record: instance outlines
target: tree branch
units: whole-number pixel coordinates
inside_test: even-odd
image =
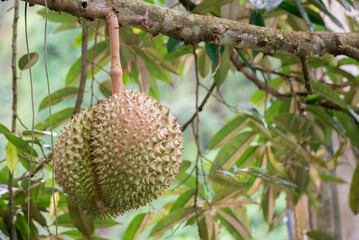
[[[320,55],[327,54],[338,55],[342,54],[359,60],[358,52],[359,44],[359,33],[298,32],[285,30],[281,30],[255,26],[225,19],[188,13],[154,5],[138,0],[95,0],[91,1],[83,0],[66,1],[62,0],[55,1],[53,0],[48,2],[49,8],[60,12],[67,12],[78,17],[84,17],[90,19],[100,18],[105,19],[108,14],[113,11],[117,13],[120,25],[130,25],[144,30],[154,35],[162,34],[182,41],[188,44],[196,44],[201,41],[210,42],[214,42],[216,35],[220,37],[222,45],[228,45],[235,46],[241,49],[248,48],[272,55],[278,52],[283,53],[296,55],[302,57],[313,55]],[[24,0],[31,4],[44,5],[45,0]]]

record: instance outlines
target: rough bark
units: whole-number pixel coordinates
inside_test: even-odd
[[[90,19],[100,18],[105,19],[108,14],[113,11],[117,13],[120,25],[129,25],[140,28],[154,35],[162,34],[183,41],[188,44],[195,44],[202,41],[209,42],[215,42],[218,37],[221,39],[221,44],[235,46],[242,49],[245,48],[253,49],[268,54],[282,53],[293,54],[302,57],[313,55],[322,55],[326,54],[339,55],[345,55],[359,60],[359,33],[298,32],[260,27],[241,23],[231,20],[207,16],[198,15],[158,6],[138,0],[95,0],[91,1],[85,0],[49,0],[48,7],[53,10],[60,12],[66,12],[78,17],[84,17]],[[25,0],[31,4],[44,5],[45,0]]]

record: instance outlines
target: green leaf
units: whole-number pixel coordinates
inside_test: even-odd
[[[69,119],[70,119],[73,114],[73,108],[66,108],[56,113],[52,114],[52,125],[53,129],[57,128],[58,127]],[[50,125],[50,118],[46,118],[44,123],[40,123],[35,126],[35,128],[41,131],[43,131],[47,129]]]
[[[321,1],[315,0],[310,0],[311,3],[315,6],[321,11],[327,15],[334,23],[342,29],[344,30],[344,27],[340,21],[333,15],[329,12]]]
[[[172,212],[168,215],[164,217],[155,225],[151,231],[150,236],[153,236],[169,229],[175,225],[179,223],[181,223],[190,218],[195,214],[195,210],[192,205],[190,207],[178,209]]]
[[[230,233],[234,238],[239,240],[244,239],[250,239],[250,234],[247,230],[229,209],[223,209],[217,211],[217,216],[220,221],[224,226]]]
[[[119,224],[118,222],[112,219],[105,219],[103,220],[95,220],[94,223],[94,227],[97,229],[102,228],[106,228],[114,226]]]
[[[191,163],[191,161],[185,160],[183,160],[182,163],[179,168],[179,174],[185,173],[186,170],[190,167]]]
[[[346,181],[340,178],[337,178],[333,176],[324,174],[320,174],[320,179],[327,182],[333,182],[341,184],[343,184],[347,183]]]
[[[91,76],[91,62],[93,61],[95,64],[94,73],[96,73],[110,61],[110,51],[108,46],[106,42],[105,41],[98,43],[96,46],[96,51],[93,59],[92,55],[93,51],[93,47],[88,48],[88,67],[87,78],[88,80]],[[76,61],[71,67],[69,71],[66,76],[65,86],[73,86],[80,81],[81,71],[81,57],[76,60]]]
[[[217,55],[218,49],[218,45],[213,43],[207,43],[206,41],[205,45],[205,49],[207,54],[209,58],[215,66],[217,66],[219,61],[218,54]],[[220,54],[222,55],[224,51],[224,47],[222,46],[220,50]]]
[[[68,200],[67,202],[69,211],[69,213],[71,220],[76,228],[82,232],[84,236],[86,236],[89,240],[94,231],[94,225],[93,220],[89,217],[85,215],[76,207]]]
[[[170,210],[170,212],[172,212],[178,209],[182,208],[187,204],[194,194],[195,193],[195,189],[191,189],[181,194],[177,199],[172,206]]]
[[[214,10],[215,9],[232,1],[233,0],[206,0],[202,2],[195,7],[192,12],[198,14],[205,14]]]
[[[123,240],[133,240],[137,239],[142,230],[143,230],[144,226],[149,219],[146,215],[148,216],[149,213],[141,213],[134,217],[127,228],[125,234],[124,232]]]
[[[10,133],[10,132],[4,125],[0,124],[0,133],[5,135],[4,136],[8,139],[7,140],[17,147],[17,151],[20,152],[25,152],[29,154],[31,154],[31,148],[29,144],[29,143],[18,137]],[[38,157],[38,156],[37,152],[33,149],[33,156]]]
[[[31,52],[30,55],[30,63],[28,60],[28,54],[23,55],[19,60],[18,62],[18,66],[20,70],[24,70],[34,65],[37,61],[39,57],[39,54],[36,52]]]
[[[99,85],[99,88],[102,94],[107,98],[109,98],[112,94],[112,85],[110,80],[107,80],[103,82]]]
[[[335,91],[330,88],[330,87],[318,82],[311,80],[311,85],[314,91],[328,100],[333,102],[339,106],[344,109],[346,109],[348,108],[346,102],[342,99],[339,96]]]
[[[203,78],[205,78],[207,75],[208,74],[211,63],[210,59],[209,58],[206,53],[202,51],[198,56],[198,67],[200,75]]]
[[[256,10],[255,10],[251,12],[249,19],[249,24],[259,26],[265,26],[265,23],[263,18],[261,14]],[[268,2],[270,2],[269,0]]]
[[[50,21],[60,23],[76,23],[78,18],[68,13],[64,12],[59,13],[59,12],[49,10],[48,13],[48,17],[47,15],[48,21]],[[38,11],[36,12],[45,19],[46,15],[46,8],[43,8]]]
[[[31,137],[32,135],[32,131],[34,134],[35,139],[36,137],[40,137],[46,135],[51,136],[51,131],[42,131],[34,129],[34,131],[30,130],[26,130],[22,131],[22,135],[27,137]],[[56,132],[52,132],[52,133],[55,138],[57,135],[57,133]]]
[[[359,212],[359,164],[357,164],[357,165],[352,178],[352,181],[350,189],[350,195],[349,199],[350,207],[354,214],[358,214]]]
[[[18,162],[17,150],[15,146],[10,142],[9,141],[7,145],[6,156],[6,162],[9,169],[12,175],[16,167]]]
[[[61,214],[63,215],[58,216],[57,221],[58,226],[67,227],[73,227],[74,225],[69,214],[70,213],[64,213],[66,214]],[[46,198],[50,199],[49,197]],[[55,222],[52,223],[55,224]]]
[[[306,13],[307,12],[309,19],[313,24],[317,24],[324,27],[325,25],[325,24],[323,20],[318,13],[317,13],[310,9],[306,8],[305,9]],[[284,1],[278,6],[279,8],[289,12],[296,16],[300,18],[302,18],[301,14],[295,6]]]
[[[274,119],[277,126],[279,128],[283,129],[284,131],[288,131],[293,134],[296,138],[306,141],[316,140],[316,141],[321,143],[325,141],[325,136],[323,131],[320,127],[310,120],[303,116],[299,116],[295,114],[286,113],[282,113],[277,115]]]
[[[216,165],[220,166],[225,170],[227,170],[231,168],[246,150],[249,146],[250,144],[256,136],[256,134],[252,132],[243,132],[238,135],[225,145],[219,152],[216,157],[214,161]],[[213,173],[216,168],[212,166],[211,173]]]
[[[314,240],[332,240],[332,238],[328,236],[323,233],[316,231],[309,231],[306,233],[308,237]]]
[[[58,103],[67,98],[69,98],[77,96],[78,92],[78,88],[76,87],[65,87],[54,92],[50,95],[51,99],[51,105],[54,105]],[[41,102],[39,106],[39,111],[46,108],[49,104],[49,99],[47,95]]]
[[[230,65],[230,55],[231,51],[229,47],[225,47],[222,56],[221,60],[221,64],[218,70],[214,76],[214,78],[217,88],[218,88],[222,85],[225,80],[227,76]],[[214,72],[216,68],[216,66],[214,66],[212,67],[213,71],[211,72]]]
[[[167,43],[167,54],[171,54],[169,53],[173,52],[181,46],[185,44],[183,42],[173,38],[169,38],[168,42]]]
[[[238,116],[223,127],[214,135],[209,144],[209,149],[214,149],[219,147],[225,144],[229,141],[243,129],[247,124],[250,120],[248,116],[243,115],[245,116]]]
[[[213,196],[212,203],[214,205],[219,205],[224,202],[236,196],[245,190],[246,186],[246,184],[238,182],[236,185],[228,186],[224,187]],[[239,184],[240,186],[240,187],[238,186]]]

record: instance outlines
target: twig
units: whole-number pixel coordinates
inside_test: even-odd
[[[231,60],[234,65],[238,71],[242,72],[247,78],[249,80],[253,82],[258,88],[271,94],[281,100],[283,100],[286,98],[291,97],[291,94],[283,94],[279,92],[275,89],[269,86],[266,86],[266,83],[258,79],[257,76],[242,63],[234,52],[233,52],[231,56]],[[307,93],[297,92],[296,95],[301,96],[306,96],[309,94]]]
[[[201,154],[200,152],[199,131],[199,84],[200,84],[199,80],[198,65],[198,61],[196,52],[196,48],[197,47],[193,46],[193,51],[195,68],[196,82],[196,98],[195,102],[196,110],[195,116],[196,120],[196,124],[195,128],[193,122],[192,124],[193,128],[193,132],[197,149],[197,153],[195,165],[195,173],[196,187],[194,195],[194,205],[196,216],[196,223],[198,227],[198,232],[199,230],[199,218],[197,205],[199,188],[198,183],[199,179],[199,168],[198,166],[199,162],[199,158]],[[219,60],[218,65],[220,65],[220,61]],[[220,49],[220,44],[219,47]]]
[[[48,104],[49,112],[50,131],[51,139],[51,145],[52,151],[54,148],[53,130],[52,123],[51,102],[51,97],[50,84],[47,66],[47,31],[48,13],[47,0],[45,0],[45,4],[46,14],[45,22],[44,41],[44,62],[46,77],[47,86],[48,94],[48,98],[49,106]],[[52,192],[53,202],[55,203],[55,193],[54,189],[55,177],[54,163],[54,159],[52,158],[53,162],[52,169]],[[58,230],[58,226],[57,209],[55,204],[54,205],[55,226],[55,235],[57,238]]]
[[[221,38],[217,35],[216,34],[212,37],[214,37],[214,40],[218,40],[218,45],[217,52],[218,62],[216,68],[212,74],[211,75],[210,79],[212,79],[215,75],[219,69],[221,65],[221,52],[220,54],[221,46]]]
[[[17,68],[16,64],[17,46],[17,23],[19,16],[19,0],[14,0],[14,17],[13,21],[12,50],[12,88],[13,92],[12,115],[12,120],[11,131],[14,133],[16,129],[17,109]],[[14,217],[15,217],[14,201],[13,186],[13,175],[9,169],[8,185],[9,203],[8,201],[9,211],[10,234],[11,239],[17,239]]]
[[[309,95],[313,94],[311,85],[310,81],[309,72],[307,62],[307,57],[301,57],[302,68],[305,82],[305,86]]]
[[[85,86],[87,77],[87,63],[88,57],[87,53],[88,33],[88,21],[84,18],[83,17],[83,22],[82,43],[82,47],[81,66],[81,76],[80,80],[79,89],[76,102],[74,109],[74,114],[78,113],[80,111],[82,102],[83,101],[84,91]]]
[[[33,171],[31,175],[27,174],[23,174],[23,175],[15,179],[19,182],[25,179],[29,179],[33,177],[47,165],[52,159],[52,153],[49,153],[46,157],[45,155],[45,159],[42,163],[41,161],[41,165],[40,165]]]
[[[211,95],[216,86],[215,81],[210,88],[211,89],[207,89],[208,91],[200,106],[199,107],[199,112],[201,112],[204,106]],[[196,113],[194,113],[190,119],[184,124],[182,128],[182,132],[185,131],[189,124],[192,123],[196,116]]]

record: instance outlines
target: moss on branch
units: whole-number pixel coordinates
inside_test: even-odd
[[[96,18],[105,19],[108,13],[112,11],[117,13],[120,25],[129,25],[140,28],[154,35],[162,34],[182,41],[188,44],[195,44],[202,41],[209,42],[214,42],[219,36],[223,45],[229,45],[238,47],[242,49],[247,48],[259,51],[271,55],[277,53],[293,54],[302,57],[313,55],[322,55],[326,54],[339,55],[345,55],[355,59],[359,60],[358,52],[359,44],[359,33],[298,32],[292,31],[274,29],[245,24],[226,19],[200,15],[179,11],[158,6],[137,0],[49,0],[48,5],[50,9],[60,12],[66,12],[79,17],[85,17],[89,19],[94,19]],[[44,0],[24,0],[31,4],[44,5]]]

